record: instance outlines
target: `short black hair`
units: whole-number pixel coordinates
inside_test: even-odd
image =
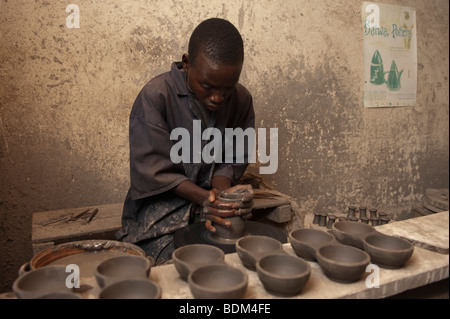
[[[239,32],[233,24],[226,20],[218,18],[210,18],[200,23],[194,30],[190,38],[189,43],[188,52],[191,64],[194,64],[196,58],[199,53],[203,52],[209,60],[217,64],[236,64],[243,63],[244,55],[243,41]]]

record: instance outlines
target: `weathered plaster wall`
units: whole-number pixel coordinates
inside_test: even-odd
[[[187,49],[188,38],[194,27],[205,18],[216,16],[228,19],[242,32],[246,49],[246,59],[241,81],[253,93],[258,127],[279,128],[279,167],[276,174],[265,177],[281,191],[294,197],[305,214],[317,211],[343,211],[348,204],[387,205],[407,205],[419,201],[426,187],[448,187],[449,169],[449,49],[449,2],[445,0],[393,0],[388,2],[417,8],[418,62],[417,106],[405,108],[363,109],[362,104],[362,61],[361,0],[333,1],[288,0],[276,1],[220,1],[216,0],[176,1],[59,0],[51,1],[0,0],[0,198],[0,291],[9,288],[20,266],[31,258],[31,215],[37,211],[121,202],[128,187],[128,115],[135,97],[144,84],[152,77],[169,69],[172,61],[178,60]],[[66,28],[66,6],[71,2],[80,6],[80,29]]]

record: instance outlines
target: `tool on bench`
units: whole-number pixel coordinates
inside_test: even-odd
[[[73,213],[69,216],[64,216],[43,224],[43,226],[45,226],[59,222],[67,223],[73,221],[75,221],[86,215],[88,212],[92,211],[91,212],[86,220],[86,223],[90,223],[93,218],[94,218],[98,211],[98,208],[96,208],[91,211],[92,210],[90,208],[77,213]]]

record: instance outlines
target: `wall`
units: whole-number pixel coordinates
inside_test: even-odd
[[[279,165],[277,173],[265,177],[281,191],[294,197],[305,214],[320,211],[342,212],[350,204],[409,206],[420,200],[425,188],[448,187],[449,169],[449,113],[448,56],[449,4],[448,0],[392,0],[388,3],[415,7],[417,11],[418,63],[417,103],[415,107],[368,109],[362,108],[362,58],[361,1],[312,1],[308,0],[244,1],[199,0],[195,1],[127,1],[107,0],[101,1],[73,0],[80,8],[80,28],[67,29],[66,22],[68,1],[14,1],[0,0],[0,246],[0,291],[9,289],[19,267],[31,258],[31,232],[32,212],[122,202],[129,184],[128,167],[128,116],[135,97],[145,83],[154,76],[169,69],[172,61],[179,60],[186,50],[190,33],[200,21],[215,16],[226,18],[236,25],[243,35],[246,49],[246,59],[241,81],[253,93],[258,127],[277,127],[279,131]]]

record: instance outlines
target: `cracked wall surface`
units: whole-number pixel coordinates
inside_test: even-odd
[[[244,1],[191,0],[185,1],[105,1],[72,0],[80,9],[80,28],[67,28],[66,23],[68,1],[50,1],[0,0],[0,11],[0,241],[2,251],[0,259],[0,291],[9,289],[19,267],[31,258],[31,222],[32,212],[122,202],[129,184],[128,157],[128,118],[134,98],[149,79],[165,71],[186,52],[189,36],[198,23],[209,17],[227,18],[242,32],[246,52],[241,81],[253,95],[258,128],[278,128],[279,163],[276,174],[264,176],[279,191],[293,197],[305,215],[316,211],[343,212],[349,204],[408,206],[420,200],[425,188],[448,188],[449,170],[449,65],[448,16],[449,4],[447,0],[393,0],[389,3],[416,7],[418,50],[417,104],[413,107],[366,109],[362,107],[362,54],[361,1],[312,1],[308,0]]]

